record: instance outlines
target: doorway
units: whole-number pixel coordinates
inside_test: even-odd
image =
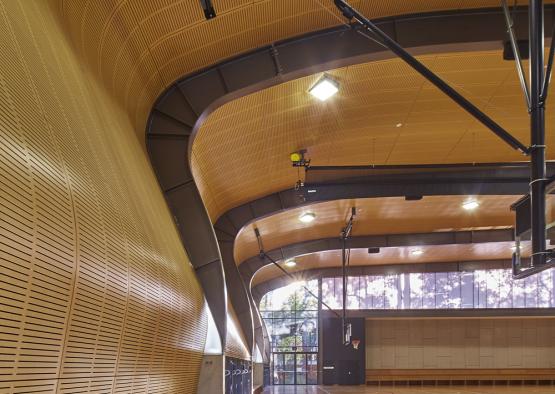
[[[272,354],[272,361],[273,369],[272,374],[272,385],[312,385],[317,384],[318,357],[316,352],[278,352]]]

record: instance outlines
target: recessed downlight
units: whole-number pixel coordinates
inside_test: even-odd
[[[480,204],[475,200],[467,200],[462,204],[462,208],[469,211],[472,210],[474,210],[478,208]]]
[[[325,74],[309,89],[309,93],[314,97],[321,101],[325,101],[336,94],[339,90],[339,84],[329,76]]]
[[[285,266],[289,268],[292,268],[296,266],[297,264],[295,260],[293,259],[289,260],[288,259],[285,263]]]
[[[415,249],[411,251],[411,255],[415,256],[419,256],[423,254],[424,253],[422,249]]]
[[[315,213],[311,212],[306,212],[299,216],[299,220],[303,223],[310,223],[315,220],[316,216]]]

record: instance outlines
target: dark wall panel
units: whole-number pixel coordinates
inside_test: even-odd
[[[338,384],[341,385],[359,385],[365,383],[365,320],[362,318],[355,318],[347,319],[347,323],[352,324],[352,339],[356,339],[361,340],[358,349],[354,349],[352,345],[344,346],[342,339],[342,323],[340,318],[324,318],[322,324],[323,346],[323,384],[328,385]]]

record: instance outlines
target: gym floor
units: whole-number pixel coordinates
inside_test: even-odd
[[[459,387],[455,386],[442,388],[431,387],[413,388],[388,388],[386,387],[382,388],[367,386],[272,386],[265,389],[263,394],[333,394],[337,393],[356,394],[419,394],[427,393],[434,394],[500,394],[504,393],[513,394],[555,394],[555,386],[535,386],[505,387],[463,386]]]

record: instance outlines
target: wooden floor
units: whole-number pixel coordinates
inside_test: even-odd
[[[533,386],[511,387],[482,387],[463,386],[459,387],[455,386],[442,388],[431,387],[413,388],[388,388],[386,387],[382,388],[367,386],[283,386],[274,386],[265,388],[264,394],[333,394],[337,393],[356,394],[422,394],[426,393],[435,394],[495,394],[499,393],[518,394],[555,394],[555,386]]]

